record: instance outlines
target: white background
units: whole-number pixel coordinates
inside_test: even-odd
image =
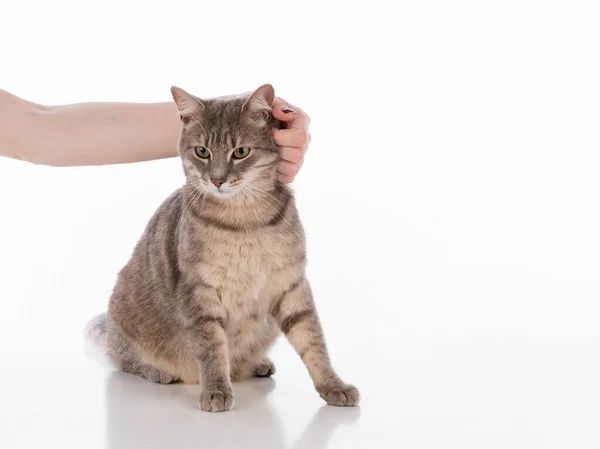
[[[244,2],[191,1],[143,2],[106,0],[94,3],[59,0],[13,2],[2,6],[0,21],[0,87],[34,102],[51,105],[87,101],[168,101],[171,83],[204,97],[243,92],[270,81],[279,95],[309,112],[313,139],[306,162],[294,186],[309,239],[309,272],[333,357],[341,375],[361,388],[363,403],[359,410],[323,408],[300,362],[284,341],[273,351],[278,370],[275,380],[236,386],[238,410],[214,417],[194,409],[194,387],[160,387],[114,372],[83,354],[82,328],[91,316],[104,310],[116,276],[157,205],[184,181],[176,159],[121,166],[54,169],[6,159],[0,160],[0,447],[32,447],[41,442],[92,448],[181,447],[337,447],[597,447],[600,441],[596,423],[600,417],[600,132],[600,10],[594,1]]]

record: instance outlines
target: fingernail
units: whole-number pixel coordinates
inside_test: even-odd
[[[295,110],[288,107],[284,107],[283,109],[282,107],[282,112],[287,113],[296,113],[296,111]]]

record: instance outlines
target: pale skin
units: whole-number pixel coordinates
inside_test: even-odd
[[[177,155],[177,140],[181,125],[177,107],[173,102],[155,103],[82,103],[69,105],[47,106],[28,101],[0,89],[0,155],[43,165],[58,166],[77,166],[128,163],[173,157]],[[283,122],[284,129],[272,129],[274,142],[280,148],[279,179],[285,183],[292,182],[303,164],[304,157],[310,141],[309,118],[303,110],[277,97],[272,108],[274,117]]]

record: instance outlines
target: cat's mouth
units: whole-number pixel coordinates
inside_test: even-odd
[[[236,194],[238,189],[234,186],[230,185],[222,185],[221,187],[217,187],[209,183],[207,185],[209,193],[210,193],[216,197],[222,199],[228,199],[234,197]]]

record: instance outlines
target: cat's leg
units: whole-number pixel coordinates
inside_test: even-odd
[[[227,336],[225,330],[225,322],[227,314],[219,299],[216,290],[199,281],[184,281],[181,286],[180,294],[184,305],[182,311],[189,324],[186,327],[185,331],[191,347],[195,349],[200,381],[202,390],[198,404],[202,410],[212,412],[226,411],[233,407],[233,392],[230,379],[230,367]]]
[[[344,383],[335,372],[331,364],[321,326],[312,296],[310,285],[305,278],[290,286],[288,290],[274,302],[271,312],[286,336],[300,356],[307,367],[317,391],[328,404],[339,406],[354,406],[358,404],[360,399],[359,393],[356,387]]]
[[[198,357],[199,363],[200,379],[202,390],[199,401],[200,408],[205,411],[216,412],[230,410],[233,406],[233,393],[229,375],[229,361],[227,351],[227,339],[222,320],[209,316],[201,316],[195,325],[197,335],[199,335],[198,344],[199,352]]]
[[[151,365],[143,362],[136,352],[125,339],[120,336],[116,330],[111,329],[108,334],[108,342],[107,353],[109,357],[122,371],[137,375],[155,383],[168,384],[181,381],[178,377]]]
[[[256,377],[269,377],[275,374],[276,371],[275,366],[271,359],[267,357],[256,365],[253,370],[253,375]]]

